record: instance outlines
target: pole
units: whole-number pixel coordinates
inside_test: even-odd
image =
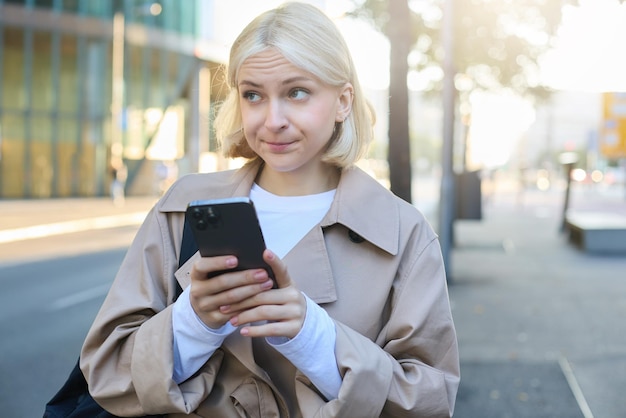
[[[454,83],[455,69],[453,55],[453,39],[454,35],[453,16],[454,0],[445,0],[443,14],[442,38],[444,50],[443,110],[443,133],[442,156],[442,172],[439,207],[440,212],[439,219],[439,234],[444,264],[449,282],[451,269],[450,258],[453,236],[454,210],[455,206],[453,158],[454,126],[455,100],[455,88]]]
[[[112,89],[111,112],[111,164],[112,168],[119,169],[122,167],[123,159],[122,129],[120,125],[122,116],[124,96],[124,50],[125,28],[125,18],[123,12],[119,11],[114,14],[113,23],[112,56]]]
[[[559,157],[559,161],[563,166],[565,170],[566,180],[566,187],[564,200],[562,212],[562,220],[560,228],[560,232],[564,232],[566,229],[567,217],[567,212],[569,208],[570,195],[571,183],[572,171],[575,165],[578,160],[578,156],[573,152],[564,152]]]

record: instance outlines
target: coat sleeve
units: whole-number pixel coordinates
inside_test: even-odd
[[[393,290],[391,313],[377,340],[372,341],[344,324],[337,323],[337,335],[336,350],[338,364],[343,382],[337,399],[327,402],[316,396],[304,376],[298,376],[297,393],[301,403],[318,405],[307,409],[316,412],[310,416],[321,417],[359,416],[396,418],[407,417],[452,417],[460,376],[459,358],[456,336],[450,309],[446,280],[438,239],[433,238],[421,251],[409,251],[405,266],[398,271],[399,276]]]
[[[154,208],[148,215],[132,243],[104,302],[85,340],[81,354],[81,366],[93,398],[106,409],[116,415],[131,416],[169,412],[189,413],[194,410],[210,391],[213,385],[213,378],[220,366],[222,355],[219,350],[201,370],[191,378],[179,385],[173,381],[173,339],[171,305],[174,289],[174,274],[178,267],[176,251],[179,246],[172,243],[179,238],[169,230],[170,225],[179,225],[182,232],[182,219],[174,219],[171,224],[167,221],[167,217],[183,216],[161,213]]]

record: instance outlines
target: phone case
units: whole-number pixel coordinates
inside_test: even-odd
[[[246,197],[193,201],[187,206],[186,219],[193,233],[201,255],[206,257],[224,255],[235,255],[239,261],[238,265],[234,270],[242,270],[258,268],[263,268],[267,270],[270,277],[274,280],[274,275],[271,269],[263,259],[262,254],[266,247],[256,212],[252,201]],[[213,276],[223,273],[218,271]]]

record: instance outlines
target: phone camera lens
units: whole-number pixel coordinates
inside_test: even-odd
[[[219,214],[215,208],[213,207],[208,207],[207,210],[207,221],[212,224],[216,224],[219,220]]]
[[[205,230],[207,227],[207,223],[203,220],[198,220],[196,224],[196,228],[199,230]]]
[[[193,218],[198,219],[202,219],[202,211],[198,208],[194,208],[192,212],[192,214]]]

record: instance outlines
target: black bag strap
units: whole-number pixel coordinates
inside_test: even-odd
[[[179,256],[179,268],[192,257],[198,250],[196,242],[192,234],[192,230],[188,222],[185,220],[184,224],[182,240],[181,248]]]
[[[192,230],[187,221],[185,221],[184,224],[182,240],[180,252],[179,257],[179,269],[186,262],[189,260],[189,259],[198,249],[197,245],[194,238],[192,234]],[[175,301],[182,292],[182,289],[177,280],[176,282],[176,294],[174,299]]]

